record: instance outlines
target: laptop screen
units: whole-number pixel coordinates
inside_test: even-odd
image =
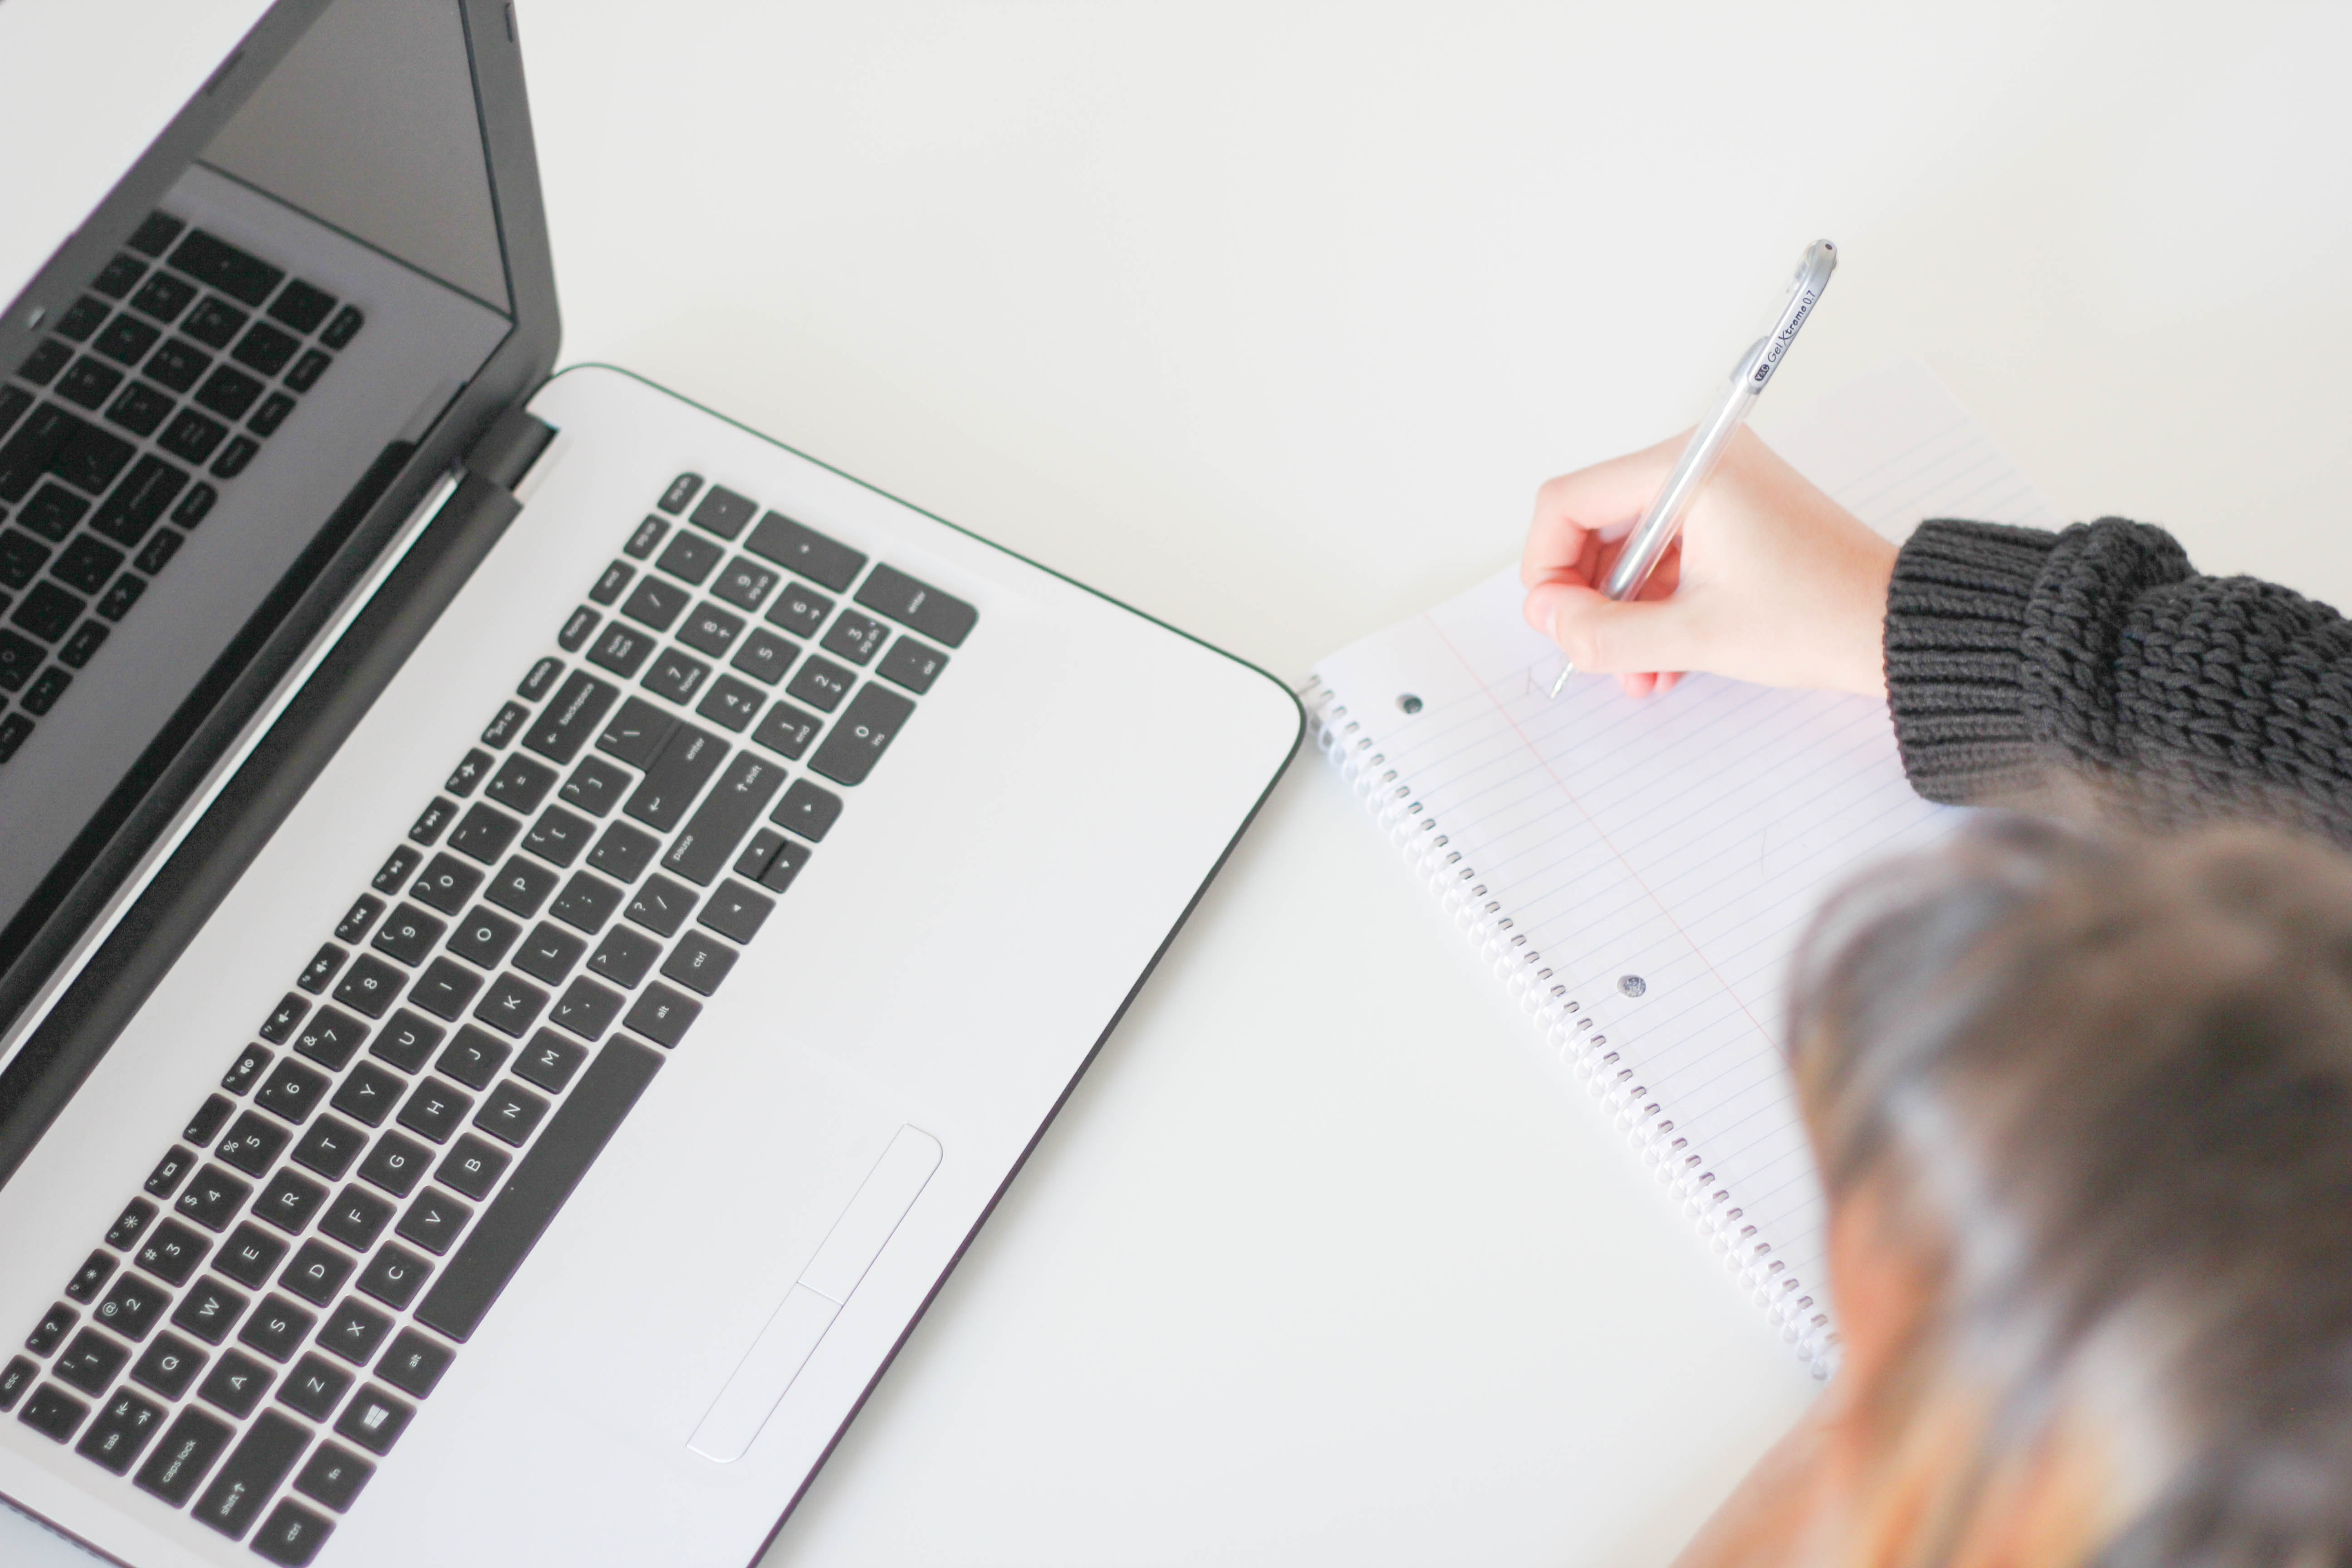
[[[514,328],[511,284],[459,0],[331,0],[197,156],[171,170],[124,245],[80,279],[39,279],[41,330],[28,355],[0,379],[0,969],[16,963],[301,595]]]

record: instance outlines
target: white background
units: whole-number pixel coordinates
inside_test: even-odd
[[[1840,274],[1771,396],[1786,409],[1895,353],[1925,357],[2068,517],[2118,512],[2173,526],[2206,569],[2254,572],[2351,603],[2352,358],[2352,14],[2330,5],[1642,5],[605,3],[518,0],[567,328],[564,358],[623,364],[1297,680],[1317,657],[1465,585],[1511,555],[1541,478],[1665,436],[1695,415],[1811,237],[1840,242]],[[1304,755],[781,1536],[769,1564],[1662,1563],[1812,1388],[1600,1120],[1559,1090],[1528,1029],[1320,762]],[[1185,747],[1139,714],[1105,714],[1106,743]]]

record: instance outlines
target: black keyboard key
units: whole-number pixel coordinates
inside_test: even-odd
[[[379,892],[396,893],[405,883],[422,859],[421,853],[408,847],[403,846],[394,850],[372,880],[371,886]]]
[[[336,1425],[337,1434],[381,1457],[389,1452],[414,1416],[414,1407],[371,1384],[354,1398]]]
[[[68,686],[71,678],[63,670],[52,666],[41,673],[28,687],[20,700],[20,705],[26,711],[37,716],[46,714]]]
[[[548,1003],[548,993],[511,974],[501,974],[492,982],[474,1013],[475,1017],[516,1038],[520,1038],[537,1020]]]
[[[232,1426],[193,1406],[183,1408],[137,1473],[135,1484],[173,1507],[184,1506],[208,1471],[227,1448],[235,1434]]]
[[[127,242],[131,248],[150,258],[159,258],[185,226],[181,220],[159,211],[152,213],[144,219]]]
[[[394,1212],[393,1205],[357,1185],[348,1185],[339,1194],[320,1223],[320,1233],[357,1251],[363,1251],[372,1247]]]
[[[247,428],[265,437],[275,433],[296,405],[294,399],[283,393],[271,393],[266,396],[247,421]]]
[[[124,365],[135,365],[163,335],[158,328],[131,315],[118,313],[97,335],[90,345],[96,352]]]
[[[293,1235],[299,1235],[328,1200],[326,1187],[289,1168],[279,1170],[268,1182],[253,1210],[262,1219]]]
[[[192,464],[201,464],[209,458],[227,434],[226,426],[188,408],[183,408],[165,429],[159,442],[165,451]]]
[[[380,1018],[395,999],[406,978],[401,970],[369,953],[361,953],[332,994],[336,1001],[371,1018]]]
[[[396,1228],[396,1234],[437,1257],[448,1252],[472,1215],[471,1206],[429,1185],[412,1204]]]
[[[84,295],[61,315],[54,330],[63,336],[76,342],[86,342],[109,314],[109,308],[103,300]]]
[[[496,862],[511,844],[520,824],[485,804],[478,803],[469,807],[448,840],[450,848],[485,865]]]
[[[86,532],[74,538],[58,554],[51,572],[61,583],[84,594],[94,595],[100,591],[126,558],[122,551],[111,548]]]
[[[594,734],[619,694],[615,686],[575,670],[543,710],[523,741],[524,746],[559,766],[568,765]]]
[[[120,621],[136,603],[146,585],[144,580],[125,572],[94,606],[96,614],[108,619]]]
[[[110,628],[95,621],[84,621],[58,652],[59,659],[76,669],[84,667],[110,635]]]
[[[706,602],[693,609],[677,634],[678,641],[714,658],[722,658],[747,624],[742,617]]]
[[[364,1367],[392,1329],[392,1320],[379,1310],[355,1298],[347,1298],[326,1320],[316,1342],[356,1366]],[[395,1247],[386,1249],[404,1258],[411,1256]],[[395,1262],[392,1267],[396,1270],[402,1266]]]
[[[692,890],[667,878],[657,876],[649,879],[631,902],[626,917],[631,922],[667,937],[677,933],[694,906],[696,896]]]
[[[748,557],[739,555],[730,562],[711,585],[710,592],[716,596],[746,611],[755,611],[782,579],[781,573]]]
[[[339,311],[320,334],[320,342],[329,348],[340,352],[358,334],[364,323],[364,316],[356,307],[346,305]]]
[[[625,925],[613,928],[589,962],[591,970],[625,990],[634,989],[646,977],[661,951],[658,942]]]
[[[327,318],[337,302],[334,297],[299,279],[290,280],[269,306],[268,315],[289,327],[297,333],[306,335],[316,330]]]
[[[431,802],[408,832],[408,837],[421,845],[429,846],[436,842],[454,818],[457,809],[455,803],[445,797],[437,797]]]
[[[28,1399],[19,1415],[19,1420],[60,1444],[68,1440],[89,1412],[89,1406],[80,1400],[52,1385],[44,1384]]]
[[[651,764],[680,721],[675,716],[639,698],[627,698],[596,742],[599,749],[641,770]]]
[[[504,703],[479,736],[484,745],[501,750],[513,742],[531,718],[530,710],[520,702],[509,701]]]
[[[250,306],[259,306],[285,278],[283,270],[231,246],[201,229],[191,229],[170,256],[170,264],[176,269]]]
[[[242,418],[264,390],[262,383],[247,374],[226,364],[217,364],[193,395],[195,404],[231,424]]]
[[[559,793],[562,799],[594,816],[602,817],[618,805],[634,781],[631,773],[617,765],[592,753],[580,762]]]
[[[224,1231],[252,1193],[251,1185],[213,1164],[201,1169],[173,1205],[176,1212],[215,1233]]]
[[[587,1056],[584,1048],[549,1029],[540,1030],[514,1064],[516,1075],[551,1093],[561,1093],[568,1085]],[[466,1191],[464,1186],[445,1174],[443,1179]],[[469,1192],[467,1195],[481,1196],[481,1193]]]
[[[550,921],[541,921],[515,956],[515,968],[550,985],[561,984],[586,951],[586,942]]]
[[[22,1355],[11,1359],[0,1372],[0,1413],[12,1409],[38,1376],[40,1371],[35,1363]]]
[[[663,863],[665,869],[700,886],[708,886],[730,863],[743,840],[782,784],[782,767],[754,753],[738,755],[674,842]]]
[[[534,916],[561,880],[558,874],[543,866],[518,856],[510,858],[489,883],[483,895],[489,903],[525,918]]]
[[[768,622],[803,638],[813,637],[834,607],[835,601],[797,583],[791,583],[782,593],[764,616]]]
[[[435,1179],[467,1197],[479,1201],[489,1196],[512,1157],[470,1131],[456,1141],[435,1172]],[[541,1038],[553,1038],[547,1031],[541,1031]]]
[[[92,1396],[102,1394],[131,1355],[128,1350],[92,1329],[85,1328],[78,1333],[58,1357],[51,1371],[60,1381]]]
[[[686,591],[656,578],[647,577],[640,582],[622,607],[622,614],[657,633],[667,631],[687,605],[689,596]]]
[[[774,686],[790,668],[799,650],[792,642],[762,627],[753,627],[731,660],[731,667],[765,685]]]
[[[689,521],[723,539],[734,539],[757,510],[756,503],[721,486],[713,486],[692,513]],[[674,512],[677,509],[665,507]]]
[[[619,1013],[624,998],[619,994],[584,977],[576,978],[569,984],[550,1016],[552,1023],[592,1042],[600,1037]]]
[[[38,345],[19,366],[17,375],[37,386],[47,386],[73,357],[69,345],[56,339],[47,339]],[[31,400],[22,388],[7,388],[6,409],[9,417],[0,425],[0,432],[22,415]]]
[[[697,795],[724,761],[730,748],[715,735],[689,725],[679,725],[646,772],[646,777],[624,805],[624,813],[661,833],[676,829]]]
[[[675,1047],[699,1013],[701,1004],[659,983],[654,983],[635,1000],[624,1021],[624,1026],[665,1047]]]
[[[125,1475],[147,1443],[162,1429],[166,1414],[164,1408],[125,1390],[102,1405],[100,1415],[76,1447],[76,1452],[118,1476]]]
[[[740,942],[749,942],[773,908],[775,900],[740,882],[730,880],[723,883],[700,910],[696,922]]]
[[[374,1470],[372,1464],[331,1441],[320,1444],[294,1482],[294,1489],[339,1512],[346,1511]]]
[[[310,1444],[310,1429],[269,1411],[253,1423],[193,1509],[193,1516],[233,1540],[241,1539],[251,1527],[262,1509]]]
[[[621,904],[622,890],[584,871],[574,873],[548,910],[552,917],[585,933],[593,934],[599,931]]]
[[[287,1253],[288,1242],[252,1222],[242,1224],[224,1243],[215,1259],[215,1270],[236,1283],[257,1289],[264,1286]]]
[[[72,1308],[58,1302],[47,1312],[25,1342],[25,1348],[36,1356],[46,1358],[55,1352],[79,1320],[79,1314]]]
[[[89,503],[63,486],[53,482],[44,484],[19,514],[16,521],[25,527],[53,542],[63,542],[75,524],[89,510]]]
[[[287,1044],[311,1005],[308,999],[289,992],[257,1030],[263,1039],[280,1045]],[[225,1084],[234,1093],[241,1093],[259,1076],[257,1068],[238,1082]],[[259,1056],[264,1066],[269,1058],[267,1051]],[[240,1073],[245,1065],[240,1061]]]
[[[635,576],[635,569],[618,560],[609,563],[589,593],[588,597],[594,604],[610,606]]]
[[[186,1147],[173,1146],[159,1162],[143,1184],[144,1190],[154,1196],[167,1198],[171,1196],[195,1164],[196,1158]]]
[[[455,1023],[477,991],[482,989],[482,977],[454,959],[434,959],[409,989],[409,1001],[437,1017]]]
[[[740,732],[757,717],[766,697],[757,687],[730,676],[720,676],[695,710],[698,715],[714,722],[731,732]]]
[[[455,1357],[447,1347],[413,1329],[403,1329],[376,1368],[378,1376],[396,1389],[421,1399],[430,1394]]]
[[[217,1147],[218,1157],[233,1166],[257,1177],[266,1173],[289,1141],[290,1134],[278,1123],[253,1111],[244,1112]]]
[[[487,798],[524,816],[535,810],[559,778],[555,769],[533,758],[519,753],[509,756],[499,768],[484,793]]]
[[[675,515],[692,499],[702,484],[701,476],[689,472],[679,474],[670,484],[657,503],[661,510]],[[659,521],[656,518],[648,521]]]
[[[174,406],[173,399],[167,394],[143,382],[134,380],[128,384],[107,410],[105,416],[109,421],[142,437],[152,435]]]
[[[855,672],[826,659],[814,656],[805,660],[785,689],[788,695],[827,713],[831,713],[856,681]]]
[[[811,770],[840,784],[855,785],[864,781],[915,710],[912,700],[870,682],[862,687],[810,761]]]
[[[139,1267],[175,1287],[185,1285],[210,1249],[210,1243],[197,1233],[175,1220],[167,1218],[156,1226],[134,1257]],[[95,1255],[93,1260],[106,1257],[103,1253]],[[75,1294],[71,1285],[68,1295]]]
[[[341,1180],[366,1145],[367,1134],[333,1115],[322,1115],[295,1145],[290,1157],[297,1163],[331,1181]]]
[[[131,1370],[132,1380],[162,1394],[166,1399],[176,1400],[184,1394],[206,1363],[206,1352],[179,1336],[167,1331],[158,1335],[141,1355]]]
[[[723,548],[699,534],[682,531],[674,536],[656,563],[661,570],[698,586],[710,574],[725,553]]]
[[[158,1213],[155,1205],[143,1199],[133,1199],[110,1228],[104,1239],[107,1245],[119,1250],[128,1249],[144,1235]]]
[[[691,931],[680,939],[661,969],[666,977],[706,996],[714,994],[734,964],[739,955],[734,948],[698,931]]]
[[[0,763],[4,763],[13,756],[25,740],[32,733],[35,727],[32,721],[20,713],[0,717]]]
[[[359,1167],[360,1178],[398,1197],[406,1197],[431,1163],[431,1150],[397,1131],[387,1131],[379,1138]],[[322,1233],[333,1234],[322,1225]]]
[[[334,932],[335,940],[346,943],[355,943],[364,938],[386,908],[384,901],[369,895],[361,895],[338,924]]]
[[[366,1024],[331,1005],[321,1006],[309,1023],[298,1032],[294,1041],[294,1050],[334,1070],[341,1070],[356,1052],[367,1035]]]
[[[30,583],[52,553],[49,548],[24,533],[11,530],[0,535],[0,585],[14,589],[21,589]]]
[[[308,1568],[334,1529],[333,1522],[289,1499],[279,1500],[253,1537],[249,1549],[268,1562],[281,1568]]]
[[[278,1390],[278,1401],[316,1422],[327,1419],[354,1382],[352,1375],[314,1352],[302,1356]]]
[[[166,325],[175,321],[198,292],[184,280],[167,273],[156,272],[131,297],[130,307]]]
[[[545,656],[535,662],[518,687],[518,695],[534,703],[543,698],[564,671],[562,661],[551,656]]]
[[[65,1294],[73,1300],[87,1303],[92,1300],[116,1268],[118,1262],[107,1252],[100,1248],[92,1252],[65,1288]]]
[[[237,436],[231,438],[210,466],[209,472],[216,478],[230,479],[239,475],[259,451],[258,443],[247,436]],[[222,373],[215,372],[215,379]]]
[[[949,648],[960,647],[976,622],[977,609],[966,602],[941,592],[887,565],[878,563],[856,595],[856,602]]]
[[[100,407],[122,380],[122,373],[85,353],[56,383],[57,393],[69,401],[93,410]]]
[[[417,1085],[397,1114],[399,1122],[437,1144],[446,1142],[461,1124],[473,1104],[472,1098],[445,1081],[429,1077]]]
[[[438,854],[411,889],[412,896],[442,913],[454,915],[461,910],[481,881],[483,873],[447,854]]]
[[[435,1070],[469,1088],[484,1088],[497,1073],[512,1049],[509,1045],[483,1030],[469,1025],[460,1029],[435,1064]]]
[[[296,392],[308,392],[332,362],[331,356],[316,349],[304,352],[283,377],[285,384]]]
[[[443,1038],[445,1030],[415,1012],[404,1009],[394,1014],[380,1031],[371,1047],[371,1053],[408,1073],[419,1069]]]
[[[594,824],[561,806],[551,805],[541,814],[524,838],[523,848],[559,868],[569,868],[586,847],[594,830]]]
[[[34,401],[33,395],[23,388],[0,384],[0,436],[4,436],[32,405]]]
[[[379,1126],[405,1092],[405,1081],[371,1061],[362,1061],[344,1080],[331,1102],[334,1110],[369,1127]]]
[[[278,1285],[317,1306],[326,1306],[356,1267],[355,1260],[317,1240],[304,1242],[278,1279]]]
[[[221,1345],[245,1310],[248,1298],[208,1277],[185,1295],[172,1318],[173,1325],[211,1345]]]
[[[824,649],[860,666],[866,665],[888,634],[883,624],[870,617],[845,611],[835,621],[819,644]]]
[[[668,531],[668,524],[662,519],[649,515],[645,517],[624,546],[625,553],[634,558],[642,560],[647,557]]]
[[[274,1379],[268,1368],[242,1352],[232,1349],[224,1352],[198,1389],[198,1397],[234,1416],[241,1418],[253,1413]]]
[[[58,405],[44,403],[16,429],[0,449],[0,503],[13,504],[24,499],[54,459],[82,426],[81,422]],[[65,502],[86,508],[87,504],[56,486],[50,486]],[[33,526],[30,508],[19,521]],[[65,521],[68,528],[79,518],[78,510]],[[52,539],[62,539],[63,533],[48,533]]]
[[[282,1061],[255,1097],[255,1104],[298,1126],[306,1121],[311,1110],[323,1102],[331,1080],[308,1066],[289,1059]]]
[[[585,643],[602,619],[601,616],[584,606],[576,608],[559,633],[558,644],[566,653],[576,653]]]
[[[615,822],[606,826],[590,855],[588,865],[625,884],[634,882],[651,864],[661,845],[659,839],[625,822]]]
[[[633,1041],[616,1039],[604,1046],[497,1197],[484,1209],[471,1235],[450,1258],[439,1279],[417,1307],[418,1322],[458,1342],[466,1342],[661,1065],[658,1054]]]
[[[469,796],[486,775],[495,759],[488,752],[478,747],[468,751],[445,783],[444,788],[451,795],[462,798]]]
[[[422,1258],[390,1242],[382,1247],[359,1277],[358,1289],[397,1311],[407,1308],[432,1272],[429,1265]]]
[[[745,549],[837,593],[848,587],[866,561],[866,555],[774,511],[766,513],[744,542]]]
[[[317,1321],[317,1316],[287,1299],[274,1294],[265,1299],[253,1311],[238,1332],[239,1342],[257,1350],[272,1360],[283,1363],[291,1360]]]
[[[520,1147],[538,1126],[549,1109],[549,1101],[509,1079],[501,1082],[487,1095],[473,1119],[473,1125],[514,1147]]]
[[[151,357],[145,368],[147,375],[174,393],[185,393],[194,386],[213,363],[212,356],[182,339],[174,338],[164,342]]]
[[[20,689],[42,662],[44,651],[40,645],[13,633],[0,629],[0,691],[13,691]]]
[[[770,820],[811,841],[822,841],[841,813],[842,798],[803,779],[793,782]]]
[[[46,580],[38,583],[16,607],[11,618],[14,624],[43,641],[54,643],[64,637],[82,613],[87,602]]]
[[[478,905],[458,925],[450,943],[450,951],[486,970],[497,967],[521,931],[519,924]]]
[[[122,1274],[93,1310],[93,1321],[135,1342],[144,1339],[172,1303],[169,1292],[134,1274]]]
[[[299,340],[269,323],[257,321],[251,325],[232,351],[232,358],[267,378],[275,376],[291,359],[299,347]]]

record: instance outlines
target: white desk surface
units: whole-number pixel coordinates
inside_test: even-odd
[[[1841,273],[1772,396],[1785,409],[1897,353],[1927,358],[2068,516],[2119,512],[2171,525],[2207,569],[2252,571],[2351,604],[2352,101],[2337,89],[2352,15],[2328,7],[1990,5],[1937,16],[1919,7],[933,4],[518,0],[567,325],[564,359],[620,363],[1297,680],[1319,655],[1459,588],[1512,555],[1540,479],[1666,435],[1694,416],[1810,238],[1840,242]],[[937,1564],[1660,1564],[1813,1388],[1597,1115],[1557,1090],[1532,1034],[1318,759],[1304,754],[766,1558],[772,1568]]]

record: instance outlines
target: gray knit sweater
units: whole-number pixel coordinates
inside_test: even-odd
[[[1900,750],[1912,783],[1928,799],[2042,807],[2084,786],[2133,819],[2177,821],[2234,812],[2285,820],[2352,845],[2352,622],[2285,588],[2247,578],[2199,576],[2171,536],[2154,527],[2109,517],[2057,533],[1951,520],[1925,522],[1901,550],[1890,588],[1885,642],[1887,685]]]

